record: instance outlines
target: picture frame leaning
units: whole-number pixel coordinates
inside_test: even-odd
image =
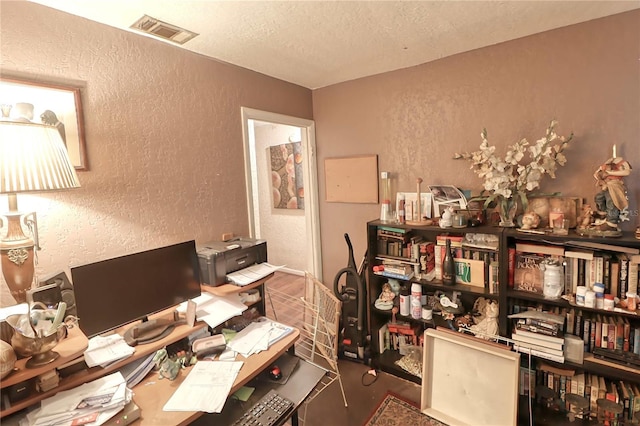
[[[72,163],[76,170],[88,170],[80,87],[24,80],[16,78],[9,78],[1,77],[0,82],[0,112],[2,120],[13,120],[28,121],[55,126],[58,130],[66,146]]]

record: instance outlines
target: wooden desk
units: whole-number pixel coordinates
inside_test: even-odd
[[[133,389],[135,402],[141,409],[141,420],[134,423],[135,426],[146,425],[186,425],[193,421],[203,414],[202,412],[163,412],[163,407],[180,385],[189,372],[189,368],[181,371],[180,376],[173,381],[165,379],[159,379],[156,371],[152,373]],[[252,355],[248,359],[238,354],[237,361],[245,361],[230,391],[231,395],[247,383],[275,361],[278,357],[294,345],[301,333],[295,328],[294,332],[272,345],[268,350]]]

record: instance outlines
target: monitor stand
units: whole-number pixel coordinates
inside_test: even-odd
[[[130,346],[135,346],[139,344],[146,344],[154,342],[168,336],[173,330],[175,326],[186,322],[177,318],[171,319],[163,318],[148,320],[150,319],[144,318],[141,323],[131,327],[125,332],[124,338],[126,343]]]

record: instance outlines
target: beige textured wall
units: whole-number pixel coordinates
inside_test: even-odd
[[[638,221],[640,150],[640,11],[634,11],[544,33],[457,55],[414,67],[332,86],[314,91],[313,103],[317,134],[320,194],[324,194],[324,158],[374,153],[379,155],[379,168],[397,174],[398,190],[415,191],[415,177],[422,177],[426,184],[450,184],[480,192],[481,180],[470,171],[466,162],[451,160],[455,152],[476,150],[481,142],[479,135],[483,127],[487,128],[490,142],[502,149],[524,137],[533,142],[543,136],[549,119],[559,119],[558,134],[575,133],[575,141],[566,153],[569,163],[558,171],[556,180],[544,178],[542,190],[583,197],[592,202],[595,191],[591,173],[610,156],[612,144],[618,144],[618,154],[626,157],[635,169],[628,182],[632,217],[625,229],[634,228]],[[379,217],[379,205],[341,204],[321,202],[321,214],[324,276],[331,277],[347,263],[347,251],[342,236],[345,231],[350,234],[358,262],[366,248],[365,222]]]
[[[1,21],[0,68],[2,75],[81,84],[88,157],[90,171],[78,173],[82,187],[76,190],[38,196],[18,196],[21,210],[37,209],[42,248],[39,254],[38,274],[45,275],[80,264],[190,239],[201,243],[219,239],[222,232],[248,233],[240,107],[244,106],[309,119],[313,118],[310,90],[188,52],[171,45],[112,28],[28,2],[1,2]],[[6,210],[6,197],[2,195],[0,210]],[[9,296],[2,294],[3,305]]]

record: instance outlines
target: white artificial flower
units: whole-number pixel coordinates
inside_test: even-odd
[[[481,133],[482,142],[479,150],[471,153],[456,153],[453,158],[469,160],[472,164],[470,168],[484,181],[483,186],[486,191],[492,192],[495,197],[505,201],[518,194],[522,196],[526,204],[527,193],[539,187],[542,178],[546,173],[554,179],[557,165],[563,166],[566,162],[566,156],[562,153],[573,137],[573,133],[567,138],[557,135],[554,129],[558,121],[552,120],[546,131],[546,136],[531,144],[524,138],[508,147],[504,160],[495,155],[496,147],[488,144],[486,128]],[[530,162],[526,164],[521,163],[525,156],[525,152],[529,152]],[[557,140],[561,143],[554,145],[550,143]]]

